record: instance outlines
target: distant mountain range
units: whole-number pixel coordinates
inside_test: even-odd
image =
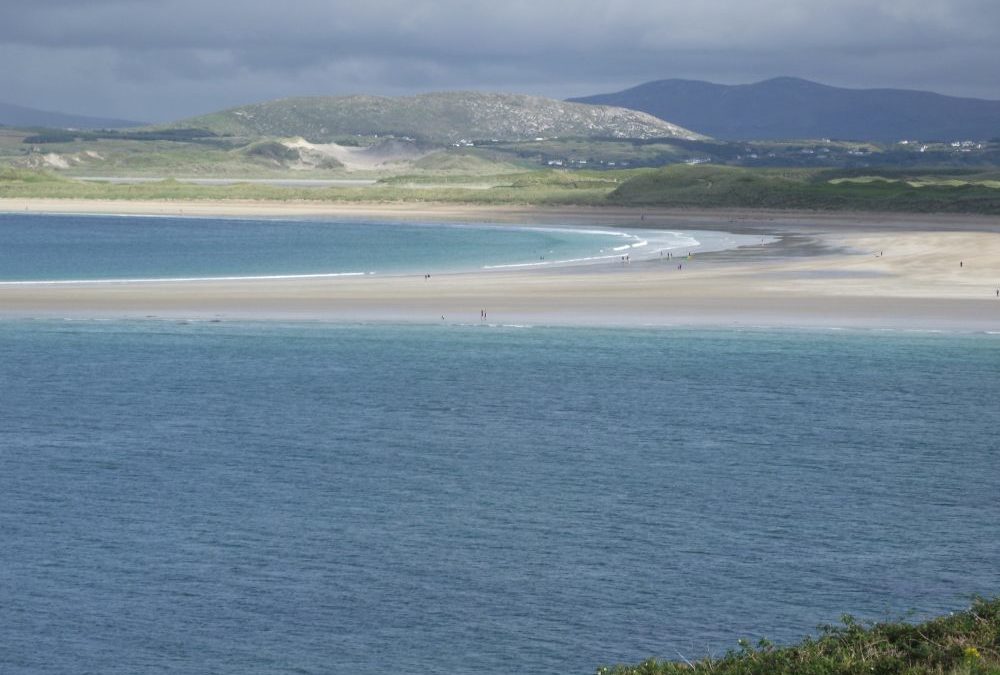
[[[619,106],[641,111],[720,139],[749,140],[822,138],[877,141],[990,139],[1000,137],[1000,101],[952,97],[928,92],[896,89],[848,89],[829,86],[797,78],[780,77],[753,84],[729,86],[699,81],[672,79],[650,82],[621,92],[569,99],[574,102]]]
[[[0,103],[0,125],[15,127],[36,127],[70,129],[104,129],[137,127],[143,124],[139,122],[74,115],[55,112],[44,111],[6,103]]]
[[[302,137],[313,143],[329,142],[349,136],[392,136],[426,142],[451,144],[479,140],[511,141],[558,137],[670,138],[701,139],[702,135],[645,113],[615,107],[586,105],[533,96],[474,92],[447,92],[404,97],[357,96],[288,98],[249,105],[180,121],[169,126],[204,129],[220,134],[249,137]]]
[[[248,138],[303,138],[312,143],[342,142],[352,136],[387,136],[440,145],[492,140],[510,142],[560,138],[682,139],[759,140],[828,139],[889,142],[902,140],[939,141],[1000,139],[1000,101],[951,97],[927,92],[890,89],[844,89],[786,76],[748,85],[722,85],[698,81],[673,79],[646,83],[624,91],[561,101],[537,96],[475,92],[443,92],[404,97],[354,96],[289,98],[257,103],[149,128],[157,132],[200,129],[216,134]],[[71,115],[0,103],[0,126],[88,130],[141,127],[133,121]]]

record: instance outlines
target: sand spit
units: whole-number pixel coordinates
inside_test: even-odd
[[[882,214],[833,214],[566,208],[483,208],[447,205],[380,204],[340,205],[306,203],[280,204],[253,202],[116,202],[0,199],[0,211],[254,217],[328,217],[378,219],[460,220],[469,222],[568,223],[713,229],[777,235],[780,242],[733,252],[698,256],[677,270],[677,261],[653,260],[625,265],[614,263],[564,269],[488,271],[446,275],[277,279],[0,286],[0,317],[50,317],[133,318],[142,317],[417,322],[479,322],[481,309],[488,309],[489,322],[540,325],[857,327],[914,330],[1000,331],[1000,218]]]

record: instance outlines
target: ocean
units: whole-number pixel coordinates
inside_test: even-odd
[[[0,673],[590,673],[603,664],[657,657],[679,660],[734,649],[739,638],[793,641],[848,612],[863,619],[920,618],[965,607],[973,595],[1000,593],[999,337],[987,335],[860,331],[664,330],[125,321],[0,321]]]
[[[766,237],[706,231],[625,230],[611,227],[573,227],[337,220],[304,220],[17,214],[0,214],[0,283],[16,282],[338,275],[443,273],[484,269],[538,267],[572,263],[611,263],[625,256],[634,259],[728,249],[770,240]]]

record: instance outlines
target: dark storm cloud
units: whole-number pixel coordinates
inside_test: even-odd
[[[925,87],[952,93],[1000,98],[993,65],[1000,61],[1000,4],[983,0],[959,0],[931,5],[914,1],[724,0],[610,0],[544,0],[483,3],[463,1],[371,0],[348,3],[326,0],[239,0],[37,0],[4,9],[0,30],[0,57],[19,66],[0,71],[1,99],[83,112],[163,119],[281,95],[366,92],[407,93],[435,89],[468,88],[516,90],[561,96],[615,89],[651,79],[678,76],[738,83],[789,73],[847,86]]]

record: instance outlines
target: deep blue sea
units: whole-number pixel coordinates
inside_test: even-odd
[[[0,673],[592,673],[599,665],[648,657],[693,658],[733,648],[740,637],[793,640],[849,612],[866,619],[922,617],[965,607],[973,594],[1000,594],[1000,336],[918,333],[664,330],[138,322],[0,321]]]
[[[565,262],[609,263],[627,255],[634,258],[724,249],[761,242],[762,237],[702,231],[623,230],[610,227],[553,227],[500,225],[308,220],[280,220],[24,214],[0,214],[0,282],[173,278],[201,278],[341,274],[401,274],[438,273],[495,268],[554,265]]]

